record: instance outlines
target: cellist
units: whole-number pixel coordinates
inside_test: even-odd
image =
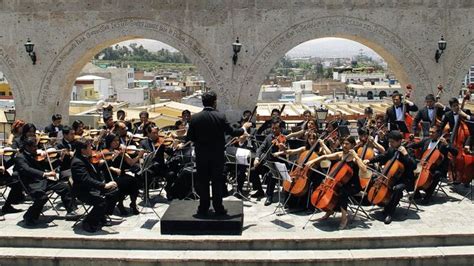
[[[436,169],[434,173],[432,173],[433,177],[433,180],[429,188],[425,190],[425,194],[421,202],[423,204],[427,204],[436,188],[440,180],[447,177],[449,161],[448,153],[451,153],[455,158],[458,153],[457,149],[447,142],[445,138],[441,136],[442,132],[438,126],[432,126],[429,130],[429,137],[424,139],[419,142],[414,142],[407,145],[407,148],[418,149],[422,149],[422,154],[425,154],[426,151],[433,149],[437,146],[439,150],[444,157],[443,159]],[[422,198],[420,193],[418,189],[415,193],[415,199]]]
[[[350,195],[357,194],[361,189],[359,181],[359,172],[363,173],[367,173],[367,167],[359,157],[353,148],[356,146],[356,141],[354,137],[350,136],[343,140],[342,146],[342,150],[343,151],[321,156],[317,158],[306,163],[308,166],[312,166],[324,160],[339,161],[346,157],[345,163],[349,165],[350,168],[352,168],[353,174],[351,178],[347,183],[343,185],[338,195],[338,207],[331,211],[326,212],[326,214],[318,220],[325,220],[329,218],[335,211],[340,210],[342,215],[340,224],[339,228],[340,230],[344,229],[347,225],[349,219],[348,218],[347,207]]]
[[[453,133],[453,131],[455,127],[456,122],[461,118],[466,120],[467,121],[474,121],[474,116],[470,115],[468,115],[465,111],[460,109],[460,104],[457,98],[450,98],[449,103],[451,110],[444,115],[441,124],[440,129],[443,130],[447,123],[448,124],[449,124],[450,129],[450,133]]]
[[[418,111],[415,117],[414,116],[414,121],[412,127],[412,135],[416,135],[419,128],[418,125],[421,122],[427,122],[431,126],[435,125],[437,117],[442,117],[447,109],[441,103],[437,102],[435,96],[432,94],[428,94],[425,98],[425,107]],[[426,137],[427,132],[423,132]]]
[[[374,149],[377,151],[377,155],[385,152],[385,148],[379,143],[375,141],[374,137],[373,137],[369,135],[369,131],[365,128],[359,128],[358,131],[358,135],[359,141],[356,146],[355,148],[356,152],[359,149],[364,149],[364,146],[367,144],[369,148]]]
[[[414,179],[414,171],[416,167],[416,161],[408,152],[406,148],[402,146],[403,136],[400,131],[390,131],[388,134],[389,149],[384,153],[377,156],[370,160],[364,160],[365,165],[370,164],[379,163],[384,164],[396,156],[396,152],[399,151],[398,160],[403,165],[405,170],[403,175],[394,182],[394,185],[389,189],[393,192],[388,204],[386,204],[383,211],[385,216],[384,223],[386,224],[390,224],[392,220],[392,216],[394,213],[399,202],[403,195],[403,190],[406,189],[408,190],[413,189]]]
[[[418,107],[412,102],[405,98],[405,104],[402,103],[402,95],[399,93],[394,93],[392,96],[393,106],[386,108],[385,122],[388,126],[390,130],[395,130],[399,127],[394,123],[397,121],[404,121],[407,114],[412,111],[413,112],[418,111]]]

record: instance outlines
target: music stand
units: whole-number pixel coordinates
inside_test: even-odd
[[[227,160],[226,164],[234,164],[235,166],[235,182],[232,186],[238,187],[238,165],[240,165],[248,167],[248,173],[250,173],[250,160],[251,154],[250,150],[242,148],[232,147],[232,146],[226,148],[225,155]],[[232,195],[232,196],[239,195],[241,198],[247,200],[245,201],[250,201],[250,199],[242,194],[237,188]],[[244,157],[244,154],[240,154],[243,156],[239,156],[239,151],[242,150],[248,151],[248,155]],[[248,177],[247,178],[247,182],[249,182]]]
[[[289,178],[288,171],[280,171],[282,170],[277,168],[279,167],[276,164],[279,162],[266,161],[265,165],[269,170],[272,175],[273,178],[277,180],[278,199],[278,203],[273,213],[272,214],[278,213],[276,212],[279,210],[282,212],[278,215],[282,215],[286,214],[286,212],[284,208],[284,204],[282,204],[281,199],[281,181],[286,180],[288,179],[284,176],[288,175]]]
[[[190,167],[191,177],[191,190],[187,195],[185,198],[185,199],[194,200],[200,199],[199,195],[198,194],[195,189],[194,180],[194,171],[196,166],[194,161],[193,160],[193,151],[191,147],[190,150],[191,151],[189,156],[185,156],[183,151],[180,155],[182,159],[189,157],[190,162],[184,165],[185,169],[187,164],[188,166],[186,167]]]
[[[340,125],[339,127],[338,125],[338,129],[339,137],[340,135],[343,139],[344,138],[350,135],[350,131],[347,125]]]
[[[150,169],[154,164],[154,158],[158,150],[165,146],[161,145],[160,147],[153,152],[144,157],[143,163],[139,172],[140,173],[144,173],[144,182],[145,180],[144,189],[144,202],[142,208],[142,210],[146,208],[150,208],[155,214],[158,218],[160,220],[161,220],[161,216],[157,213],[151,204],[149,195],[148,178],[148,172]]]
[[[409,130],[405,122],[406,121],[395,121],[395,123],[398,127],[399,131],[403,133],[409,133]]]

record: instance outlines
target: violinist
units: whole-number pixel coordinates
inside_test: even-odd
[[[350,123],[346,120],[345,120],[341,111],[336,111],[334,114],[334,120],[333,120],[336,124],[338,126],[348,126],[349,124]]]
[[[240,164],[236,164],[238,165],[235,167],[234,166],[230,167],[226,164],[224,172],[234,171],[235,168],[237,171],[236,175],[237,179],[237,194],[235,195],[237,198],[241,198],[241,195],[244,195],[243,190],[243,186],[245,181],[246,175],[248,168],[248,166]],[[234,137],[229,143],[229,147],[230,146],[243,149],[248,149],[246,150],[252,149],[251,143],[248,139],[248,135],[245,134],[238,137]]]
[[[392,96],[393,106],[387,108],[385,116],[385,122],[388,126],[389,130],[395,130],[399,128],[395,123],[395,121],[405,121],[405,117],[409,112],[413,112],[418,111],[418,107],[412,102],[405,98],[405,104],[402,103],[402,95],[399,93],[393,93]]]
[[[364,109],[364,116],[366,116],[357,120],[357,127],[360,128],[364,127],[368,127],[369,122],[373,119],[373,109],[369,106]]]
[[[306,163],[309,167],[319,163],[324,160],[339,161],[345,159],[344,163],[348,165],[352,169],[353,173],[349,181],[341,186],[343,187],[339,190],[337,207],[333,210],[329,211],[321,218],[318,220],[326,220],[336,211],[340,210],[342,214],[339,229],[341,230],[346,228],[349,219],[348,216],[347,208],[349,200],[349,196],[357,194],[361,189],[359,179],[359,172],[363,174],[367,172],[366,166],[357,154],[354,149],[356,145],[355,137],[349,136],[342,142],[342,151],[321,156]]]
[[[48,134],[48,137],[54,137],[61,138],[62,134],[62,130],[63,126],[61,123],[62,119],[62,115],[60,114],[54,114],[52,117],[52,123],[49,125],[45,127],[44,132]]]
[[[339,134],[337,130],[338,126],[336,121],[331,121],[326,124],[325,132],[323,132],[324,136],[324,144],[333,152],[339,151],[341,146],[339,138]]]
[[[418,130],[418,125],[421,121],[424,122],[428,122],[431,126],[435,124],[438,117],[442,117],[444,113],[444,106],[438,102],[436,102],[435,96],[432,94],[428,94],[425,98],[425,107],[417,112],[412,127],[412,135],[416,135]],[[424,132],[424,136],[428,136],[427,135],[428,132]]]
[[[107,113],[103,115],[103,121],[105,125],[101,128],[107,131],[107,133],[113,132],[115,129],[115,123],[113,119],[113,116]]]
[[[467,111],[461,110],[459,102],[457,98],[451,98],[449,101],[449,106],[450,104],[451,111],[445,113],[441,122],[441,124],[440,128],[443,130],[446,125],[449,124],[450,132],[451,133],[452,133],[454,129],[460,118],[465,120],[468,121],[474,121],[474,116],[466,114]]]
[[[237,128],[244,126],[243,125],[247,122],[251,122],[252,124],[251,129],[248,130],[248,133],[251,134],[252,134],[252,132],[256,127],[256,126],[255,122],[249,121],[252,115],[252,111],[248,110],[245,110],[242,114],[242,115],[241,119],[236,123],[239,125],[233,126]]]
[[[260,146],[257,150],[256,155],[254,162],[254,168],[250,174],[250,180],[252,183],[253,187],[256,192],[250,197],[260,198],[266,195],[266,200],[264,204],[266,207],[272,203],[274,190],[276,183],[276,179],[271,177],[266,179],[268,181],[267,188],[265,195],[263,190],[259,175],[263,175],[268,172],[268,168],[263,165],[266,160],[271,161],[279,161],[278,158],[274,157],[273,154],[279,151],[282,151],[286,149],[285,138],[281,131],[281,120],[275,117],[272,120],[271,128],[272,132],[268,135]]]
[[[75,138],[75,134],[74,130],[67,125],[63,127],[63,138],[60,143],[56,144],[56,149],[62,151],[61,155],[60,176],[62,180],[68,180],[71,176],[70,167],[72,159],[74,156],[74,151],[75,149],[74,144]]]
[[[406,148],[402,146],[403,136],[400,131],[389,131],[388,136],[389,148],[382,154],[380,154],[370,160],[364,160],[365,165],[370,164],[379,163],[384,164],[396,156],[396,152],[399,151],[398,160],[404,167],[404,172],[398,180],[395,180],[394,185],[389,189],[393,192],[389,202],[384,208],[384,213],[385,217],[384,222],[386,224],[390,224],[392,220],[392,217],[401,198],[402,198],[404,189],[413,190],[414,180],[414,171],[416,167],[416,161],[408,152]]]
[[[191,119],[191,113],[190,111],[186,109],[187,110],[183,110],[181,114],[181,119],[178,121],[181,121],[183,124],[186,130],[189,128],[189,123]]]
[[[184,139],[183,138],[185,137],[187,129],[186,128],[185,124],[180,120],[179,120],[175,122],[175,130],[176,130],[173,137],[178,138]]]
[[[149,120],[149,114],[147,111],[143,111],[139,113],[139,115],[140,121],[133,124],[134,128],[134,133],[137,134],[143,134],[144,136],[146,135],[144,131],[145,127],[149,124],[155,125],[156,124],[150,121]]]
[[[36,161],[37,151],[37,142],[35,137],[30,137],[24,140],[23,149],[19,152],[15,158],[15,164],[14,171],[18,173],[19,177],[24,184],[33,201],[33,205],[27,210],[23,217],[26,226],[33,226],[37,224],[38,219],[43,207],[48,200],[47,191],[53,191],[61,196],[62,201],[67,211],[66,219],[75,219],[77,216],[72,207],[72,201],[69,186],[61,182],[57,182],[55,170],[50,168],[50,167],[46,161]]]
[[[115,127],[115,131],[114,133],[118,136],[120,140],[120,144],[126,146],[130,144],[130,138],[133,138],[132,133],[129,132],[126,123],[122,121],[117,121],[115,124],[114,129]]]
[[[115,181],[117,184],[119,192],[121,196],[117,206],[122,216],[128,215],[128,212],[123,205],[123,200],[128,194],[130,197],[130,210],[133,215],[138,215],[139,213],[136,202],[139,194],[139,180],[133,176],[129,174],[132,167],[138,164],[140,158],[142,158],[144,154],[143,150],[139,152],[137,157],[133,158],[126,152],[126,148],[120,146],[120,141],[118,136],[112,133],[105,137],[105,147],[109,152],[113,153],[110,159],[105,156],[106,163],[102,164],[103,174],[106,181]],[[108,167],[108,169],[104,169],[103,167]]]
[[[72,128],[74,131],[75,138],[79,138],[83,136],[84,132],[84,123],[80,120],[75,120],[72,124]]]
[[[77,150],[71,164],[71,169],[73,181],[73,192],[81,201],[94,207],[92,209],[87,215],[83,221],[82,226],[85,231],[93,233],[100,230],[101,226],[107,224],[106,213],[112,213],[119,198],[119,193],[117,189],[117,183],[114,181],[105,182],[98,169],[89,161],[93,153],[91,141],[80,139],[75,143]]]
[[[299,131],[291,133],[286,136],[288,139],[292,138],[296,138],[307,139],[307,138],[309,135],[314,133],[317,132],[316,123],[316,121],[314,120],[310,120],[305,124],[305,128],[303,128]]]
[[[458,153],[457,149],[447,142],[445,138],[441,136],[442,132],[438,126],[432,126],[429,130],[429,137],[424,139],[420,142],[410,143],[406,148],[417,149],[422,149],[422,154],[425,154],[426,151],[438,148],[438,149],[444,157],[441,162],[436,168],[432,174],[433,176],[433,181],[429,187],[429,188],[425,190],[425,194],[421,202],[423,204],[427,204],[435,190],[439,182],[443,178],[447,178],[448,168],[449,164],[449,160],[448,153],[451,153],[455,158]],[[415,199],[422,198],[418,189],[414,194]]]
[[[387,135],[388,128],[386,124],[385,123],[385,119],[383,115],[381,115],[376,117],[376,130],[370,132],[370,134],[374,139],[375,142],[379,144],[386,150],[388,149],[389,145]]]
[[[118,110],[116,114],[117,118],[117,122],[118,121],[125,123],[127,129],[130,133],[132,130],[132,124],[128,121],[125,120],[126,116],[126,114],[124,110]]]
[[[281,118],[281,114],[280,110],[275,108],[271,112],[271,117],[270,119],[265,121],[258,129],[256,133],[258,135],[266,134],[268,128],[269,130],[272,126],[272,122],[274,118],[278,119],[280,122],[280,126],[281,130],[279,131],[283,131],[286,130],[286,124]]]
[[[312,115],[310,110],[305,110],[303,113],[303,121],[300,122],[296,124],[296,126],[302,128],[300,129],[304,130],[308,129],[308,125],[309,121],[314,121],[314,119]]]
[[[30,123],[26,123],[22,128],[22,131],[20,136],[15,138],[13,141],[12,146],[13,149],[21,149],[23,148],[23,144],[26,140],[28,138],[36,137],[36,127],[34,124]]]
[[[13,124],[12,125],[11,132],[6,143],[7,145],[11,146],[13,143],[15,138],[17,138],[21,136],[23,125],[24,127],[25,123],[23,120],[15,120]]]
[[[17,176],[13,176],[6,170],[14,165],[14,155],[5,155],[5,149],[0,149],[0,160],[2,160],[0,168],[0,185],[2,186],[7,185],[11,189],[7,197],[1,210],[1,214],[16,213],[23,211],[15,208],[11,205],[17,204],[24,200],[23,190],[20,183],[17,179]],[[5,160],[5,157],[9,157],[8,160]]]

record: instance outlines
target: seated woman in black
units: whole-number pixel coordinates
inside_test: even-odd
[[[122,215],[126,215],[128,214],[123,205],[123,200],[127,194],[129,195],[131,200],[130,207],[132,214],[137,215],[139,214],[136,203],[139,192],[139,179],[126,172],[134,165],[138,164],[139,159],[143,157],[144,151],[140,151],[136,157],[132,158],[126,151],[125,147],[121,146],[119,136],[112,133],[105,137],[105,145],[108,150],[114,154],[102,166],[104,173],[103,172],[106,181],[115,181],[122,196],[122,200],[118,202],[118,207]]]

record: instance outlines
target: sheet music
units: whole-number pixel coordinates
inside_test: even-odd
[[[13,175],[13,171],[14,165],[13,165],[7,169],[6,170],[9,174],[11,177]]]
[[[275,166],[279,172],[282,178],[287,181],[291,181],[291,178],[288,172],[286,165],[283,163],[278,162],[274,162]]]
[[[236,160],[237,164],[242,165],[249,165],[248,159],[250,155],[251,151],[247,149],[239,148],[237,148],[236,153]]]

